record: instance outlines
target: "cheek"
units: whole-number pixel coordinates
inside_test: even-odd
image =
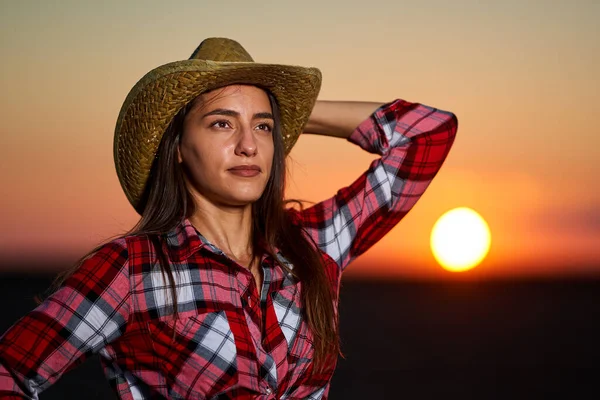
[[[272,167],[272,163],[274,155],[274,144],[271,138],[267,139],[264,139],[266,140],[262,143],[263,155],[264,159],[267,166],[270,170]]]
[[[213,176],[218,173],[220,165],[222,167],[222,149],[215,148],[208,143],[183,143],[181,151],[183,162],[186,168],[193,176],[194,180],[200,181]]]

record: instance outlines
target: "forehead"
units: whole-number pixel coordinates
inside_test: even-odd
[[[265,90],[255,86],[249,85],[230,85],[219,88],[203,93],[193,100],[192,105],[192,109],[202,109],[227,107],[250,108],[264,108],[271,109],[269,98]]]

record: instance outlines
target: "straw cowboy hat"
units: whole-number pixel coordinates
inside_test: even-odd
[[[119,180],[128,200],[139,213],[138,206],[144,191],[159,144],[166,129],[179,110],[201,93],[232,84],[251,84],[269,90],[277,99],[281,112],[282,131],[285,153],[288,154],[300,135],[314,107],[321,85],[321,74],[318,69],[298,66],[256,63],[244,48],[234,40],[223,38],[209,38],[202,41],[189,59],[166,64],[153,69],[137,82],[126,98],[118,116],[114,139],[114,159]]]

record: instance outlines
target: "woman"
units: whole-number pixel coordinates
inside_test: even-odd
[[[341,274],[348,264],[374,244],[409,212],[441,167],[454,140],[458,122],[453,114],[398,99],[388,104],[316,101],[322,77],[315,68],[257,64],[236,41],[215,37],[202,42],[190,59],[155,68],[134,86],[121,109],[115,133],[115,162],[121,186],[142,219],[131,231],[93,250],[60,281],[59,288],[33,311],[18,321],[0,340],[0,394],[31,399],[90,354],[99,353],[107,378],[120,399],[172,398],[326,399],[339,351],[337,305]],[[302,132],[343,138],[380,157],[351,185],[340,190],[332,198],[305,209],[288,208],[284,199],[285,157]]]

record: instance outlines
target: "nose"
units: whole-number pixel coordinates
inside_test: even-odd
[[[236,155],[241,156],[252,157],[257,154],[257,144],[253,133],[251,127],[243,127],[239,132],[238,141],[235,152]]]

